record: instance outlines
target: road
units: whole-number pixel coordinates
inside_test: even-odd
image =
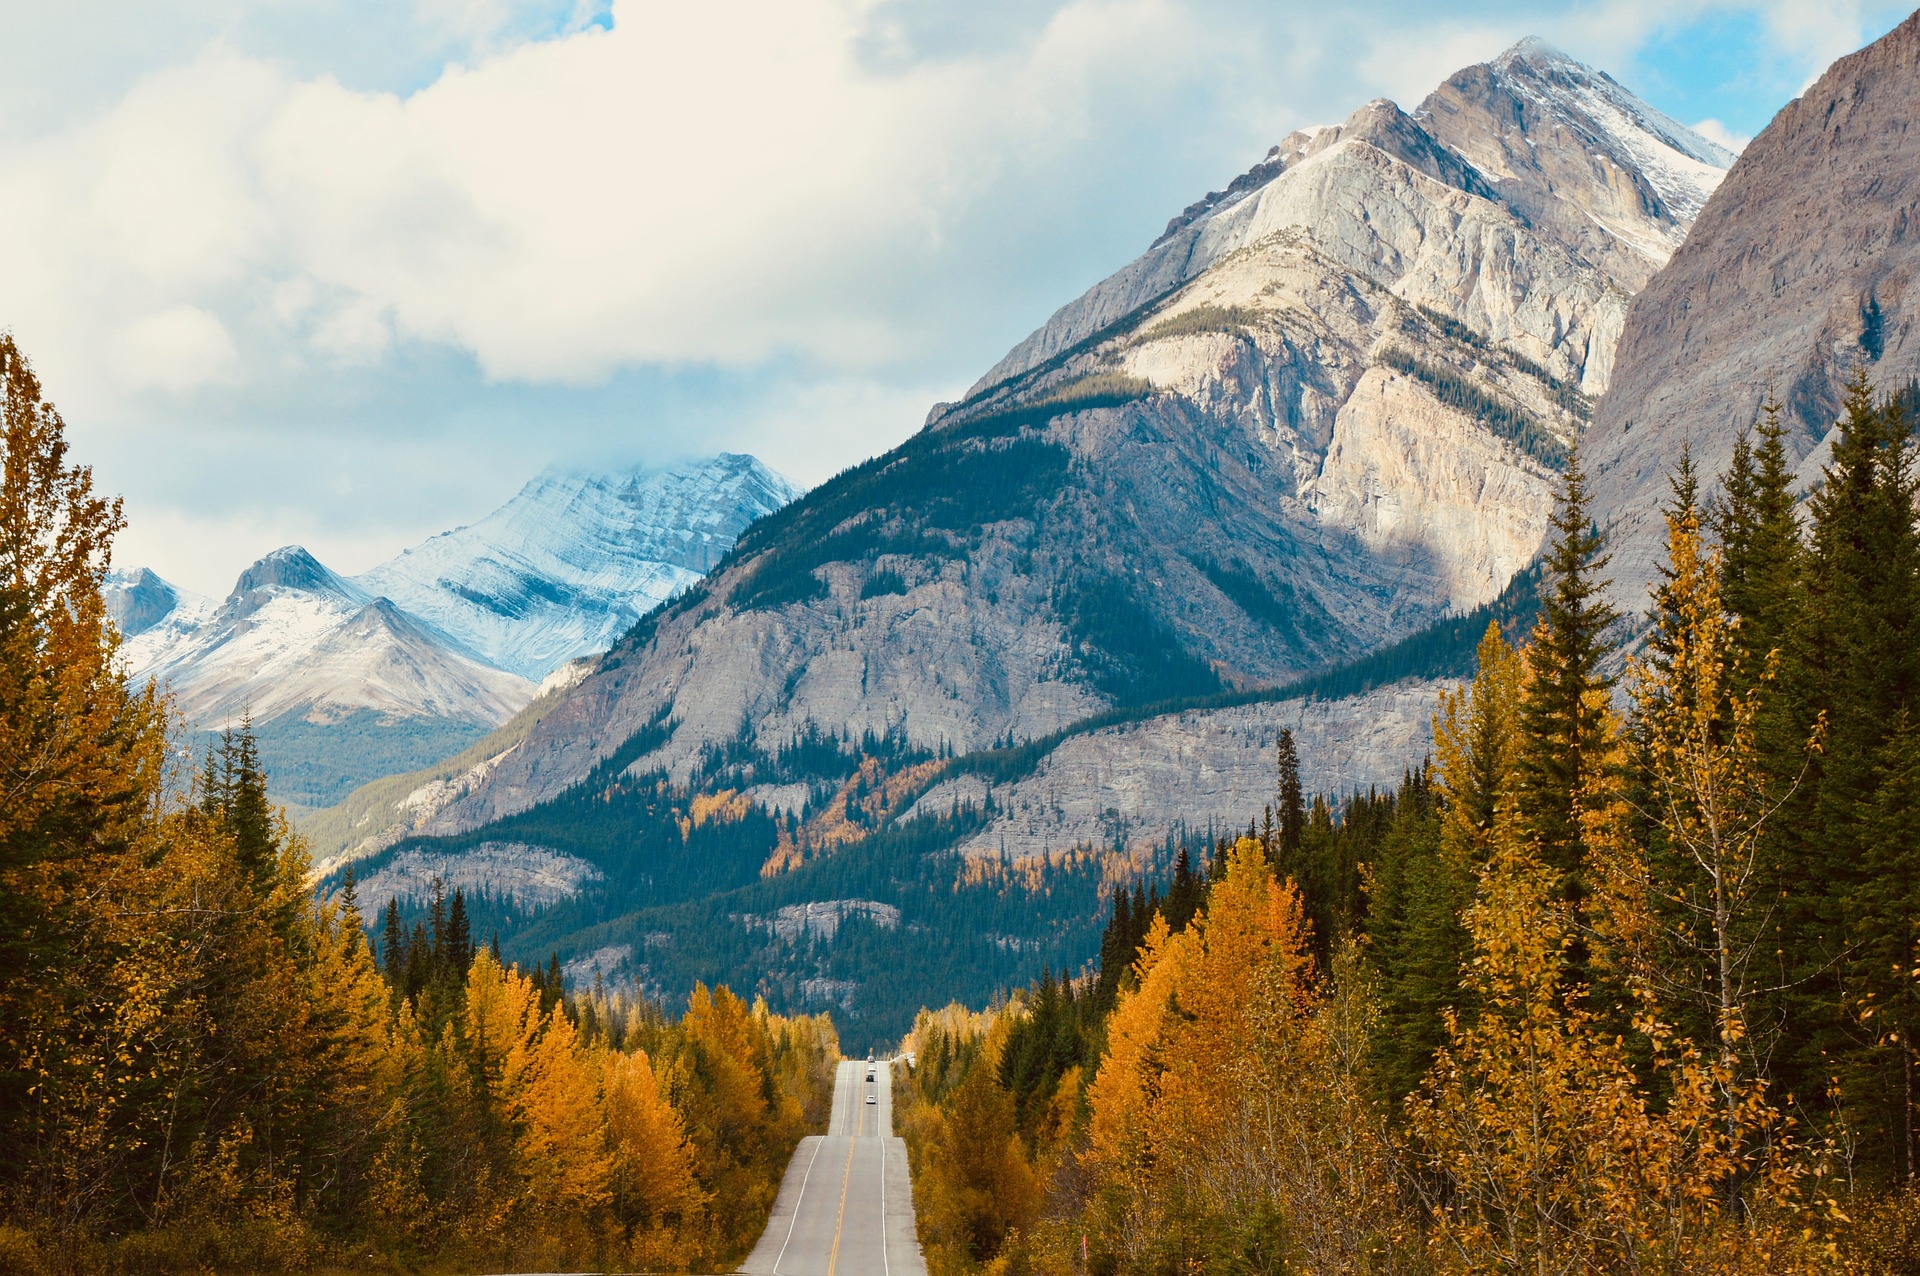
[[[876,1080],[870,1087],[865,1080],[868,1063],[843,1062],[838,1069],[828,1134],[803,1139],[786,1173],[765,1234],[740,1271],[755,1276],[925,1276],[926,1269],[915,1231],[905,1142],[891,1133],[890,1067],[884,1060],[872,1065]],[[865,1102],[870,1090],[878,1102]]]

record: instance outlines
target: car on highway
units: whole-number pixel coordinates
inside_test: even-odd
[[[877,1104],[877,1094],[874,1092],[869,1092],[866,1097],[866,1104],[873,1105]]]

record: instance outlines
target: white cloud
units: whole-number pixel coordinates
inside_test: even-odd
[[[237,353],[225,327],[215,315],[192,305],[178,304],[125,325],[114,345],[115,367],[120,383],[131,390],[154,389],[177,394],[228,379],[233,373]]]
[[[1717,119],[1709,118],[1696,122],[1690,126],[1696,133],[1736,154],[1742,152],[1751,140],[1751,137],[1733,132]]]
[[[611,435],[631,454],[748,445],[813,478],[910,433],[935,389],[963,385],[1048,312],[1138,250],[1181,205],[1224,183],[1293,126],[1335,120],[1379,93],[1411,106],[1443,76],[1534,30],[1599,65],[1620,65],[1651,33],[1711,12],[1757,12],[1772,41],[1853,47],[1871,6],[1856,0],[1823,30],[1812,0],[1601,0],[1549,12],[1517,0],[1451,6],[1372,0],[1337,6],[1230,0],[618,0],[607,27],[594,0],[284,0],[104,0],[83,20],[37,10],[27,32],[54,57],[0,44],[0,243],[31,246],[0,268],[0,311],[108,472],[149,510],[253,502],[273,544],[313,534],[359,554],[366,537],[402,542],[483,511],[502,470],[601,452]],[[603,392],[663,367],[709,386],[668,408]],[[211,535],[178,542],[195,561],[224,542]]]

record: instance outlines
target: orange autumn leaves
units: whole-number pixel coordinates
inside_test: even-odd
[[[1135,987],[1122,996],[1108,1024],[1107,1052],[1087,1093],[1090,1112],[1084,1164],[1099,1185],[1088,1219],[1123,1270],[1153,1270],[1168,1256],[1226,1253],[1279,1263],[1296,1254],[1327,1270],[1359,1270],[1385,1255],[1392,1226],[1392,1181],[1383,1126],[1364,1086],[1364,1048],[1372,1013],[1364,998],[1365,976],[1348,947],[1336,954],[1337,983],[1317,979],[1298,888],[1276,879],[1258,842],[1245,838],[1228,853],[1226,868],[1192,926],[1173,934],[1157,916],[1134,968]]]

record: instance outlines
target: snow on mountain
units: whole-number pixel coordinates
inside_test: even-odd
[[[1366,104],[1343,124],[1298,131],[1281,141],[1247,173],[1183,211],[1146,253],[1060,310],[987,372],[969,391],[970,400],[1067,352],[1237,255],[1288,232],[1308,235],[1316,249],[1344,270],[1379,281],[1407,300],[1436,307],[1596,394],[1605,391],[1626,302],[1669,257],[1735,156],[1662,114],[1608,77],[1528,38],[1487,64],[1462,69],[1409,114],[1385,99]],[[1424,213],[1421,192],[1384,188],[1356,151],[1364,148],[1395,160],[1405,169],[1483,202],[1453,211],[1502,212],[1521,233],[1475,241],[1470,226],[1435,226]]]
[[[605,650],[644,613],[697,580],[725,555],[746,525],[795,499],[800,490],[750,455],[725,454],[668,467],[599,474],[548,472],[531,481],[508,503],[476,523],[434,537],[355,580],[367,592],[384,596],[435,625],[496,665],[537,681],[576,656]]]
[[[185,718],[213,730],[232,725],[246,716],[265,723],[295,711],[317,723],[367,709],[385,717],[451,719],[493,725],[505,720],[533,697],[532,682],[482,662],[420,620],[327,569],[302,548],[289,545],[247,567],[226,599],[210,612],[169,615],[131,638],[124,648],[131,675],[138,680],[153,678],[172,693]]]
[[[1482,173],[1504,201],[1540,229],[1554,232],[1637,291],[1672,255],[1736,156],[1656,110],[1604,73],[1585,66],[1536,38],[1528,38],[1489,63],[1458,72],[1424,101],[1414,116],[1426,130]]]
[[[479,522],[435,538],[357,580],[341,577],[300,547],[283,547],[247,568],[221,603],[182,591],[146,569],[113,572],[106,584],[106,601],[123,636],[122,661],[134,682],[155,679],[172,694],[184,718],[196,727],[221,730],[251,716],[278,796],[309,806],[329,806],[361,783],[448,757],[518,712],[537,695],[584,678],[589,662],[654,605],[697,579],[725,555],[747,523],[793,498],[796,489],[751,457],[728,455],[659,470],[541,475],[508,504]]]
[[[153,662],[151,656],[141,657],[134,652],[157,652],[200,626],[216,607],[215,601],[176,587],[147,568],[117,569],[109,572],[102,591],[109,615],[122,635],[129,659],[142,664]]]

